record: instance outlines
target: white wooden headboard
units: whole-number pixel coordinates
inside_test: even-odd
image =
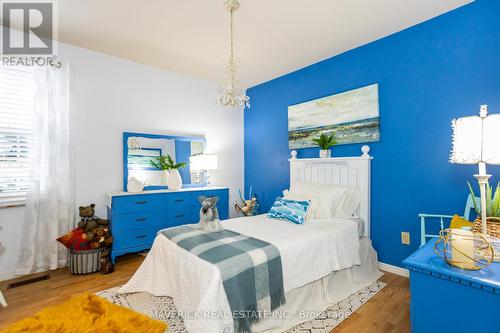
[[[297,152],[291,151],[292,156],[290,160],[290,186],[295,183],[329,184],[334,185],[349,186],[357,188],[362,194],[361,202],[358,208],[357,215],[365,221],[365,236],[370,238],[370,221],[371,161],[373,157],[369,155],[370,147],[365,145],[361,148],[362,156],[352,157],[318,158],[308,158],[300,159],[296,158]]]

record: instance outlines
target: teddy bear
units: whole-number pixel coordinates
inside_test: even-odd
[[[109,247],[112,245],[113,239],[111,235],[109,235],[108,230],[107,228],[100,228],[98,227],[91,232],[92,234],[90,242],[90,248],[92,249],[96,249],[102,247]]]
[[[111,260],[109,248],[106,248],[102,251],[100,260],[101,264],[101,273],[104,274],[108,274],[113,272],[114,270],[114,266]]]
[[[95,216],[95,204],[91,204],[90,206],[79,206],[79,214],[81,218],[80,222],[78,223],[78,227],[84,231],[87,235],[87,241],[93,241],[95,236],[93,231],[98,228],[103,228],[109,226],[109,220],[101,219]]]

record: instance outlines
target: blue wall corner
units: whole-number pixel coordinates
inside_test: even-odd
[[[418,248],[419,240],[419,226],[418,213],[462,213],[467,195],[466,180],[475,181],[472,175],[478,170],[475,166],[455,165],[447,163],[451,147],[451,120],[456,117],[478,114],[480,104],[488,104],[490,112],[500,114],[500,1],[480,0],[431,20],[382,39],[249,89],[252,106],[244,115],[245,141],[245,191],[252,185],[260,199],[262,212],[268,210],[276,196],[289,185],[287,106],[375,83],[379,83],[380,122],[381,142],[369,144],[374,157],[372,168],[372,238],[380,261],[400,266],[403,259]],[[334,156],[359,156],[361,144],[336,146],[333,151]],[[400,231],[410,231],[412,244],[408,246],[400,244]],[[299,157],[317,157],[318,149],[299,149]],[[499,178],[500,167],[491,167],[487,170],[493,174],[495,183]]]

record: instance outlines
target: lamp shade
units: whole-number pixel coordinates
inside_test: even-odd
[[[500,114],[485,116],[471,116],[454,119],[452,123],[453,133],[453,146],[450,158],[450,163],[465,164],[477,164],[481,162],[488,164],[500,164]]]
[[[218,160],[217,155],[209,154],[199,154],[201,155],[197,155],[191,156],[189,160],[190,164],[190,170],[193,171],[208,171],[217,170],[218,166]]]

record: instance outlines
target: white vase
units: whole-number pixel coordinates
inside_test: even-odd
[[[170,174],[168,180],[168,187],[170,190],[174,190],[176,191],[181,189],[182,187],[182,179],[178,170],[176,169],[172,169],[170,172]]]
[[[167,170],[162,170],[161,173],[159,183],[160,186],[167,186],[168,184],[169,175],[169,171]]]
[[[326,150],[321,149],[319,152],[320,159],[321,158],[330,158],[331,156],[331,151],[330,149],[326,149]]]

